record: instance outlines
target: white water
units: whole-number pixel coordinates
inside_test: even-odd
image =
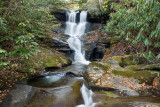
[[[93,101],[92,97],[93,93],[92,90],[90,90],[87,88],[86,87],[84,84],[83,85],[80,90],[81,91],[84,102],[85,103],[77,106],[75,107],[94,107],[96,103],[93,103]]]
[[[85,33],[87,21],[87,11],[82,11],[80,14],[80,22],[78,23],[76,23],[76,17],[78,12],[76,11],[69,11],[68,13],[67,11],[68,19],[66,23],[66,27],[65,34],[70,35],[70,37],[67,41],[71,49],[74,50],[75,54],[74,53],[74,58],[75,62],[77,62],[85,64],[89,64],[89,61],[87,61],[82,53],[82,48],[81,50],[82,45],[80,39],[81,36]]]

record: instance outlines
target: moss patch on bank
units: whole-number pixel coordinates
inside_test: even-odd
[[[152,84],[152,82],[154,78],[154,77],[158,76],[154,73],[153,74],[153,70],[152,72],[148,70],[136,71],[131,70],[127,69],[122,69],[120,70],[112,70],[112,72],[113,74],[125,77],[130,78],[134,78],[139,80],[139,83],[145,83],[143,82],[150,84]]]
[[[31,73],[35,71],[40,71],[45,69],[46,68],[60,68],[71,64],[72,63],[70,59],[67,57],[63,55],[61,55],[55,54],[55,53],[52,49],[48,48],[44,48],[40,47],[38,48],[39,52],[38,53],[27,60],[24,60],[24,65],[26,65],[22,67],[17,70],[19,72]]]
[[[42,63],[44,63],[44,67],[47,68],[60,68],[68,65],[72,63],[71,62],[67,57],[60,55],[52,55],[48,56],[45,60],[44,58],[44,62]]]

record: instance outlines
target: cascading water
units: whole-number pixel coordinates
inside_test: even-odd
[[[70,48],[75,51],[74,58],[75,62],[79,62],[83,64],[89,64],[89,61],[86,61],[86,60],[83,53],[82,54],[82,49],[81,49],[82,47],[80,39],[81,36],[85,33],[87,21],[87,11],[81,11],[80,16],[80,21],[77,25],[76,21],[76,17],[78,12],[76,11],[71,11],[67,12],[68,19],[66,23],[66,27],[65,34],[70,35],[70,37],[67,41],[69,45]],[[79,107],[94,107],[95,105],[95,103],[93,103],[92,98],[92,93],[93,93],[92,91],[87,89],[85,85],[83,83],[83,86],[81,88],[81,92],[83,97],[84,103],[84,104],[76,106]]]
[[[81,88],[81,91],[84,102],[84,104],[76,106],[77,107],[94,107],[96,103],[93,102],[92,95],[93,93],[91,89],[90,91],[87,87],[86,89],[86,86],[83,84]]]
[[[86,18],[87,20],[87,11],[81,11],[80,16],[80,21],[77,25],[76,21],[76,17],[78,12],[76,11],[72,11],[74,10],[67,12],[68,19],[66,23],[66,27],[65,34],[69,35],[70,37],[67,41],[71,49],[74,50],[75,54],[74,53],[74,58],[75,62],[79,62],[85,64],[89,64],[89,61],[86,61],[86,60],[83,54],[82,53],[82,49],[81,49],[82,47],[80,39],[81,36],[85,33],[87,21]]]

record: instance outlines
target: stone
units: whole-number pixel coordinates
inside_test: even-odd
[[[51,56],[46,56],[48,57],[44,60],[44,64],[45,68],[60,68],[71,64],[71,60],[68,60],[70,59],[66,57],[61,55],[49,55]]]
[[[40,53],[36,55],[36,54],[27,60],[24,60],[24,62],[25,66],[18,69],[17,68],[17,72],[28,73],[29,75],[33,73],[34,70],[41,71],[45,69],[46,67],[46,69],[51,68],[59,68],[67,66],[71,64],[72,62],[69,58],[63,55],[58,55],[53,52],[52,49],[48,49],[42,48],[39,47],[39,49]]]
[[[147,90],[150,90],[153,82],[153,79],[158,75],[154,72],[158,72],[158,71],[151,69],[150,69],[147,67],[152,65],[143,65],[144,67],[144,69],[130,69],[130,65],[132,65],[133,64],[136,68],[136,65],[135,64],[141,64],[137,66],[139,66],[146,63],[144,58],[141,58],[140,56],[140,61],[135,62],[135,63],[132,61],[133,59],[133,57],[129,56],[115,56],[110,58],[107,61],[105,60],[98,62],[98,61],[90,63],[86,71],[84,76],[89,83],[90,86],[93,87],[95,86],[101,88],[102,90],[105,89],[112,89],[117,90],[122,93],[124,94],[122,95],[128,96],[151,95],[152,93],[153,92]],[[126,66],[122,66],[123,63]],[[129,62],[124,62],[124,61],[128,61]],[[137,56],[136,58],[138,58]]]
[[[146,58],[142,57],[132,56],[133,55],[128,55],[126,56],[121,59],[122,61],[121,66],[132,65],[144,64],[148,64],[149,62]]]

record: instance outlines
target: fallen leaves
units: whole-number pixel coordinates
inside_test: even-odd
[[[11,71],[0,71],[0,102],[1,104],[3,99],[9,92],[10,88],[14,87],[12,86],[15,85],[15,82],[20,81],[27,77],[27,74],[26,73],[22,73]]]
[[[160,90],[160,86],[159,88],[160,84],[160,77],[155,77],[153,81],[153,88],[159,90]]]

